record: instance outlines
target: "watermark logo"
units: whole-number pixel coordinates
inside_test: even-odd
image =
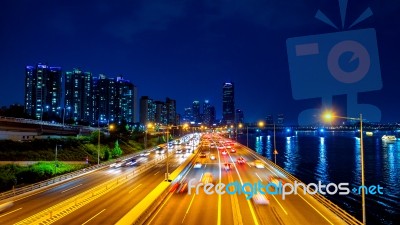
[[[292,90],[294,99],[299,100],[303,99],[322,98],[322,108],[331,108],[333,96],[338,95],[347,95],[347,115],[352,115],[362,112],[370,121],[379,122],[381,118],[381,111],[376,106],[368,104],[358,104],[357,97],[357,92],[363,92],[379,90],[382,88],[382,84],[378,49],[377,44],[376,32],[374,28],[354,30],[290,38],[286,42]],[[341,30],[352,28],[372,15],[372,10],[368,8],[354,21],[346,28],[346,20],[347,0],[339,0],[341,23]],[[313,119],[313,115],[318,114],[320,109],[309,109],[300,113],[298,120],[299,125],[309,124]],[[340,28],[331,21],[322,11],[318,10],[315,17],[338,31]]]
[[[288,195],[308,194],[311,195],[319,194],[326,195],[348,195],[351,191],[355,194],[361,194],[362,190],[367,194],[375,195],[376,194],[383,194],[383,188],[379,185],[363,186],[355,187],[350,191],[349,183],[343,183],[335,184],[337,183],[322,184],[322,182],[305,184],[300,182],[295,181],[292,183],[272,182],[265,184],[260,181],[253,183],[246,182],[242,183],[237,181],[226,184],[224,183],[218,183],[215,185],[212,183],[207,183],[197,182],[195,178],[188,181],[188,195],[194,194],[198,195],[202,190],[206,195],[219,194],[217,195],[230,194],[230,195],[237,194],[245,194],[247,200],[258,194],[281,195],[282,200],[285,200]]]

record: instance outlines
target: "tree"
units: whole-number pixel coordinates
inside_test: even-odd
[[[118,139],[115,143],[114,147],[112,151],[112,157],[115,158],[121,155],[123,154],[121,153],[123,153],[121,148],[119,146]]]
[[[106,148],[104,154],[104,160],[107,161],[110,157],[110,153],[108,149],[109,148]]]

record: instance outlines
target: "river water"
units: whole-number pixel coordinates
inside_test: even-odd
[[[278,165],[305,183],[316,183],[320,180],[322,184],[346,182],[350,188],[361,186],[361,170],[360,143],[359,132],[292,132],[291,134],[281,133],[276,133],[276,148],[278,152],[276,159]],[[400,224],[400,140],[390,142],[382,141],[381,138],[384,133],[374,133],[371,137],[364,134],[365,186],[380,185],[383,189],[383,194],[366,194],[366,204],[367,224]],[[357,218],[362,221],[361,194],[351,192],[349,195],[326,195],[327,198]],[[274,162],[274,140],[273,135],[257,133],[248,135],[249,147]],[[247,135],[238,135],[238,142],[247,145]]]

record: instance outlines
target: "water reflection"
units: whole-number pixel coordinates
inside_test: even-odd
[[[267,136],[266,147],[266,157],[269,159],[273,159],[271,158],[272,156],[272,152],[273,144],[271,140],[271,136],[269,135]]]
[[[320,137],[319,146],[319,151],[318,162],[315,173],[317,176],[316,175],[316,180],[320,180],[321,182],[326,184],[329,183],[328,164],[326,150],[325,139],[324,137]]]
[[[263,152],[263,147],[262,136],[258,136],[256,137],[255,148],[256,152],[260,154],[261,156]]]
[[[298,152],[298,143],[296,138],[292,137],[286,137],[286,143],[284,151],[285,162],[284,163],[284,169],[293,174],[294,173],[298,170],[297,169],[299,162],[300,158]]]
[[[356,185],[361,185],[361,151],[360,153],[361,142],[359,137],[355,137],[354,156],[355,163],[354,164],[355,167],[353,171],[353,181],[352,183]]]

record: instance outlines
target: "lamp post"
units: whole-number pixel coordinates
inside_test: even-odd
[[[362,194],[361,192],[362,198],[362,214],[363,224],[366,225],[366,216],[365,197],[365,189],[364,191],[365,183],[364,164],[364,156],[363,137],[363,123],[362,114],[360,113],[358,118],[350,117],[345,117],[333,115],[332,113],[326,113],[325,112],[324,117],[326,120],[332,120],[332,118],[339,118],[352,120],[356,120],[360,122],[360,145],[361,165],[361,188]]]
[[[62,146],[61,145],[57,145],[56,143],[55,154],[55,175],[57,172],[57,158],[58,150],[58,146]]]
[[[169,177],[169,152],[168,137],[168,129],[167,127],[165,134],[166,132],[166,150],[167,148],[166,153],[166,169],[165,180],[168,182],[170,182]]]
[[[277,149],[276,148],[276,130],[275,121],[273,125],[274,127],[274,132],[273,130],[274,134],[273,133],[274,137],[274,153],[273,151],[274,157],[274,162],[276,165],[276,156],[278,153]]]

